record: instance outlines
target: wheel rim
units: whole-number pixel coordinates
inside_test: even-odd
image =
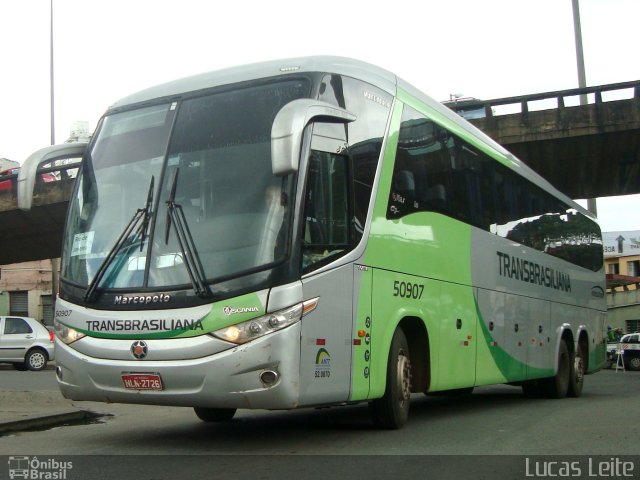
[[[640,368],[640,358],[636,357],[634,358],[632,358],[629,362],[630,367],[635,368]]]
[[[32,354],[29,361],[30,366],[37,369],[43,367],[45,362],[45,359],[43,354],[38,352],[33,354]]]
[[[565,354],[564,353],[561,357],[558,376],[563,385],[568,386],[569,382],[570,370],[570,363]]]
[[[401,406],[403,406],[405,402],[409,400],[411,392],[411,366],[408,357],[401,351],[398,356],[397,369],[398,391],[398,399]]]
[[[578,353],[575,358],[574,367],[576,382],[578,384],[582,382],[584,377],[584,363],[581,355]]]

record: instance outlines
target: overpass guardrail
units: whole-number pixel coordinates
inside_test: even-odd
[[[554,91],[541,93],[507,97],[489,100],[467,99],[452,100],[443,103],[448,107],[462,116],[469,119],[478,118],[490,119],[495,116],[517,113],[521,113],[523,123],[527,122],[530,109],[530,103],[534,102],[549,101],[536,110],[553,109],[560,109],[587,104],[600,104],[620,99],[615,97],[609,100],[603,100],[603,93],[614,92],[621,94],[625,91],[632,91],[631,97],[627,96],[623,100],[634,99],[640,103],[640,80],[603,85]],[[495,112],[495,107],[514,106],[521,106],[519,111],[507,111],[500,113]],[[567,104],[566,99],[574,97],[581,100],[574,105]],[[556,100],[556,106],[550,105],[550,101]]]

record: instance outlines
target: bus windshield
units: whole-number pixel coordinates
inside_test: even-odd
[[[99,289],[148,287],[164,289],[192,283],[187,262],[196,262],[207,284],[267,268],[283,259],[287,251],[294,176],[275,177],[271,168],[270,132],[273,120],[282,106],[295,99],[308,96],[310,89],[308,80],[294,79],[284,81],[264,83],[112,114],[105,117],[91,149],[85,156],[74,197],[71,202],[63,255],[62,278],[79,286],[90,285],[99,268],[103,271],[95,287]],[[144,208],[150,197],[154,199],[150,212],[145,212],[144,228],[132,229],[122,243],[125,247],[112,251],[137,209]],[[186,255],[176,223],[176,209],[187,237],[193,242]]]

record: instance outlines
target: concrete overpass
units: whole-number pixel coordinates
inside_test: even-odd
[[[572,198],[581,198],[640,193],[640,81],[475,102],[461,102],[451,105],[462,113],[481,110],[483,117],[471,121],[549,180],[553,184]],[[39,165],[33,165],[34,171],[25,173],[24,165],[19,174],[0,179],[0,265],[38,259],[55,258],[60,255],[65,214],[79,162],[78,153],[83,149],[70,144],[67,155],[55,152]],[[603,94],[631,90],[630,98],[623,100],[603,101]],[[567,106],[570,99],[580,95],[591,95],[591,103],[581,106]],[[518,113],[496,115],[499,109],[509,105],[517,107]],[[18,197],[23,204],[31,202],[29,211],[18,208]],[[547,102],[541,110],[536,110],[540,102]],[[29,176],[36,179],[31,185],[26,181]]]
[[[28,166],[28,158],[19,174],[12,174],[0,178],[0,265],[35,260],[60,257],[62,247],[62,238],[67,207],[81,160],[80,155],[86,144],[68,144],[67,148],[45,156],[43,162]],[[34,157],[53,148],[49,147],[35,153]]]
[[[483,101],[465,101],[447,105],[463,115],[467,112],[482,113],[482,118],[469,120],[475,125],[526,163],[571,198],[589,198],[640,193],[640,81],[629,82]],[[496,115],[497,111],[506,106],[515,107],[520,112],[506,115]],[[576,104],[580,95],[586,95],[589,103],[585,105],[567,106],[572,99]],[[604,101],[603,97],[626,93],[629,99]]]

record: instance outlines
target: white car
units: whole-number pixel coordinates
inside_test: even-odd
[[[624,335],[620,340],[624,353],[623,357],[624,359],[625,367],[631,370],[640,370],[640,333],[636,332],[631,334]]]
[[[609,356],[613,365],[615,365],[617,361],[617,355],[619,351],[623,351],[623,359],[625,367],[630,370],[640,370],[640,333],[636,332],[637,333],[626,334],[622,336],[618,342],[614,343],[609,343],[607,348]]]
[[[49,361],[54,360],[54,334],[38,321],[30,317],[0,316],[0,362],[12,363],[18,370],[27,369],[35,371],[44,369]]]

